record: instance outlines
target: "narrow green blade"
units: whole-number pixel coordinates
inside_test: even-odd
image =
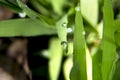
[[[102,57],[102,53],[100,49],[97,53],[92,56],[92,64],[93,68],[92,66],[93,76],[93,80],[102,80],[101,69]]]
[[[59,39],[60,39],[61,43],[62,46],[65,52],[67,53],[68,49],[67,38],[67,23],[68,23],[67,19],[67,15],[63,16],[56,24],[56,27]]]
[[[118,59],[118,61],[116,63],[116,68],[115,73],[112,80],[120,80],[120,59]]]
[[[119,20],[115,20],[114,23],[115,31],[120,32],[120,20],[118,19]]]
[[[114,37],[114,26],[113,28],[114,20],[114,14],[113,13],[111,0],[104,0],[104,9],[103,7],[104,13],[103,11],[104,22],[103,33],[102,48],[103,52],[102,57],[102,79],[105,80],[110,80],[110,79],[112,75],[111,76],[112,72],[112,71],[114,64],[116,56],[116,49]]]
[[[88,23],[95,27],[97,25],[98,19],[98,0],[80,0],[80,7],[81,5],[80,9],[81,7],[81,12],[83,16],[86,20],[86,21],[90,22]],[[92,10],[91,11],[91,9],[92,9]]]
[[[43,22],[47,24],[54,25],[55,23],[55,21],[54,20],[40,14],[30,8],[25,4],[23,3],[19,0],[17,0],[17,2],[19,6],[27,15],[28,16],[32,19],[34,20],[35,19],[41,20]]]
[[[39,22],[35,20],[29,19],[14,19],[12,20],[0,21],[0,36],[2,37],[17,36],[32,36],[41,35],[45,35],[56,34],[56,30],[50,27],[50,25],[47,25],[43,23],[40,21]]]
[[[56,28],[58,33],[58,38],[59,36],[60,41],[66,41],[67,43],[67,23],[68,23],[67,19],[67,15],[63,16],[56,24]]]
[[[51,3],[55,12],[60,15],[62,14],[62,8],[64,4],[66,1],[67,0],[49,0]]]
[[[117,46],[120,47],[120,32],[116,32],[115,35],[115,41]]]
[[[115,35],[115,41],[117,46],[120,46],[120,20],[119,19],[117,20],[114,21]]]
[[[17,2],[21,9],[23,9],[23,10],[31,19],[35,19],[39,18],[38,14],[27,6],[27,5],[23,3],[19,0],[17,0]]]
[[[49,56],[50,60],[49,58],[49,64],[48,62],[49,66],[49,70],[50,80],[58,80],[59,75],[61,66],[62,58],[63,55],[62,50],[59,39],[54,38],[52,39],[51,39],[50,43],[49,54],[50,58]]]
[[[75,19],[75,23],[76,27],[75,25],[74,38],[73,50],[74,48],[73,52],[74,50],[73,54],[74,52],[73,57],[73,68],[72,68],[70,76],[71,80],[87,80],[87,76],[86,63],[86,44],[84,34],[84,28],[82,18],[81,13],[82,12],[78,11],[77,10]]]
[[[0,0],[0,4],[1,6],[5,6],[5,7],[9,8],[15,12],[21,12],[23,10],[21,9],[20,8],[17,4],[15,0],[9,1],[11,0]]]

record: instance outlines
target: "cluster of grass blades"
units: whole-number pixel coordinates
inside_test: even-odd
[[[24,3],[23,3],[19,0],[0,0],[0,5],[7,7],[11,9],[16,13],[25,12],[27,16],[27,17],[23,18],[6,20],[4,21],[0,21],[0,37],[7,37],[22,36],[26,37],[45,35],[58,35],[59,40],[53,37],[50,41],[47,58],[49,58],[49,69],[50,79],[53,80],[58,80],[58,76],[59,76],[62,59],[63,55],[69,57],[68,63],[69,64],[64,66],[64,69],[69,69],[63,71],[66,78],[64,79],[69,80],[120,80],[120,75],[119,77],[120,71],[119,72],[120,66],[120,20],[118,19],[114,20],[114,14],[111,0],[103,0],[104,5],[103,8],[103,20],[100,21],[102,22],[98,22],[98,18],[99,4],[100,0],[77,0],[73,1],[76,4],[72,4],[72,0],[70,2],[67,0],[59,0],[61,1],[53,0],[48,1],[40,0],[29,0],[29,1],[33,7],[37,10],[34,10],[30,8]],[[96,36],[100,39],[99,45],[96,46],[96,45],[91,48],[89,44],[96,40],[96,37],[92,36]],[[68,32],[69,28],[74,30],[70,33],[75,37],[73,37],[73,41],[69,42],[66,36],[70,34]],[[74,9],[74,5],[75,7],[77,2],[78,6]],[[65,8],[65,12],[63,8]],[[63,5],[68,5],[66,6]],[[50,9],[51,11],[48,10]]]

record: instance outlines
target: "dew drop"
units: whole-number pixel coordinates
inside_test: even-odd
[[[25,12],[21,12],[20,14],[19,12],[19,16],[22,18],[26,17],[26,13]]]
[[[85,35],[86,34],[84,30],[82,33],[82,35]]]
[[[75,11],[80,11],[80,7],[78,5],[76,8],[75,6]]]
[[[72,28],[67,28],[67,33],[71,33],[73,31]]]
[[[66,41],[62,41],[61,44],[63,48],[66,48],[67,46],[67,42]]]
[[[62,25],[62,27],[67,27],[67,23],[64,22]]]
[[[44,50],[40,53],[42,53],[42,56],[47,57],[49,57],[49,54],[47,50]]]
[[[68,43],[66,41],[62,41],[61,43],[62,47],[65,51],[67,54],[68,50]]]

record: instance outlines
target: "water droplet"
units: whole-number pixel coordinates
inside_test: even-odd
[[[116,55],[116,61],[120,58],[118,52]]]
[[[78,5],[76,8],[75,6],[75,11],[80,11],[80,7]]]
[[[19,16],[22,18],[26,17],[26,13],[25,12],[21,12],[20,14],[19,12]]]
[[[67,42],[66,41],[62,41],[61,44],[63,48],[66,48],[67,46]]]
[[[44,50],[40,53],[42,53],[42,56],[47,57],[49,57],[49,54],[47,50]]]
[[[67,33],[71,33],[73,31],[72,28],[67,28]]]
[[[62,25],[62,27],[67,27],[67,23],[64,22]]]
[[[84,36],[86,34],[84,30],[82,33]]]
[[[66,41],[62,41],[61,44],[66,53],[68,52],[68,43]]]

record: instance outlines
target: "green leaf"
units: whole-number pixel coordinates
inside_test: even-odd
[[[116,32],[115,35],[115,39],[116,45],[120,47],[120,32]]]
[[[67,1],[63,0],[50,0],[51,3],[55,12],[60,15],[62,14],[62,10],[63,4]]]
[[[98,19],[98,0],[80,0],[80,4],[81,8],[80,6],[81,12],[83,16],[91,25],[95,27],[97,25]]]
[[[42,5],[42,1],[44,5],[45,4],[47,4],[45,5],[50,7],[50,5],[49,5],[43,0],[29,0],[30,4],[40,13],[48,16],[49,14],[50,16],[50,10],[49,10]],[[44,2],[45,2],[45,3],[44,4]]]
[[[113,67],[115,66],[114,62],[115,64],[116,54],[116,49],[114,37],[114,24],[113,26],[114,22],[114,15],[113,13],[111,0],[104,0],[103,16],[104,20],[103,34],[102,47],[103,52],[102,57],[102,79],[105,80],[111,80],[109,79],[113,76],[111,75],[113,72]]]
[[[120,20],[119,19],[114,21],[115,32],[118,31],[116,32],[120,32]]]
[[[4,6],[8,8],[9,8],[15,12],[21,12],[23,10],[21,9],[20,8],[17,4],[15,0],[14,1],[12,0],[13,1],[7,0],[0,0],[0,5]]]
[[[17,2],[15,1],[17,0],[4,0],[10,4],[14,4],[14,5],[18,6]]]
[[[29,19],[16,19],[12,20],[0,21],[0,36],[2,37],[17,36],[32,36],[41,35],[45,35],[56,34],[56,33],[55,29],[54,29],[48,25],[44,23],[41,21]]]
[[[25,11],[27,15],[32,19],[40,18],[39,17],[39,16],[36,12],[31,9],[25,4],[23,3],[19,0],[17,0],[17,2],[21,9],[23,9],[24,13]]]
[[[120,66],[120,46],[118,46],[117,49],[117,54],[116,61],[116,65],[115,72],[114,72],[112,80],[120,80],[120,75],[119,77],[120,71],[119,72]]]
[[[60,41],[66,41],[67,43],[67,23],[68,23],[67,19],[67,15],[66,15],[61,18],[63,19],[60,19],[56,24],[56,28],[58,33],[59,39],[60,37]]]
[[[87,76],[86,61],[86,45],[85,38],[83,32],[84,34],[84,29],[83,22],[81,14],[81,12],[79,11],[76,12],[75,23],[74,37],[73,46],[73,67],[71,71],[70,78],[72,80],[87,80]]]
[[[119,46],[120,46],[120,20],[118,19],[119,20],[115,20],[114,23],[115,33],[115,37],[116,45]]]
[[[19,0],[17,0],[17,2],[20,8],[23,9],[24,12],[32,19],[38,19],[44,22],[44,23],[54,25],[55,23],[53,19],[50,19],[44,16],[39,14],[33,10],[29,8],[26,4],[23,3]]]
[[[62,50],[59,39],[53,38],[53,40],[52,38],[50,42],[49,53],[49,68],[50,80],[58,80],[58,77],[60,72],[62,57],[63,55]]]
[[[68,23],[67,19],[67,15],[63,16],[56,24],[56,27],[59,39],[60,39],[61,43],[61,45],[62,45],[64,50],[67,52],[68,45],[67,42],[67,23]]]
[[[116,68],[115,73],[112,80],[120,80],[120,57],[116,63]]]
[[[117,55],[118,53],[117,57],[116,66],[115,72],[113,76],[113,80],[120,80],[120,75],[119,77],[120,71],[119,72],[120,66],[120,46],[118,47],[117,48]]]
[[[93,68],[92,66],[93,76],[93,80],[102,80],[101,68],[102,58],[102,52],[103,51],[99,50],[92,56],[92,64]]]
[[[72,57],[68,57],[65,61],[63,67],[65,80],[70,80],[69,76],[71,69],[73,65]]]

